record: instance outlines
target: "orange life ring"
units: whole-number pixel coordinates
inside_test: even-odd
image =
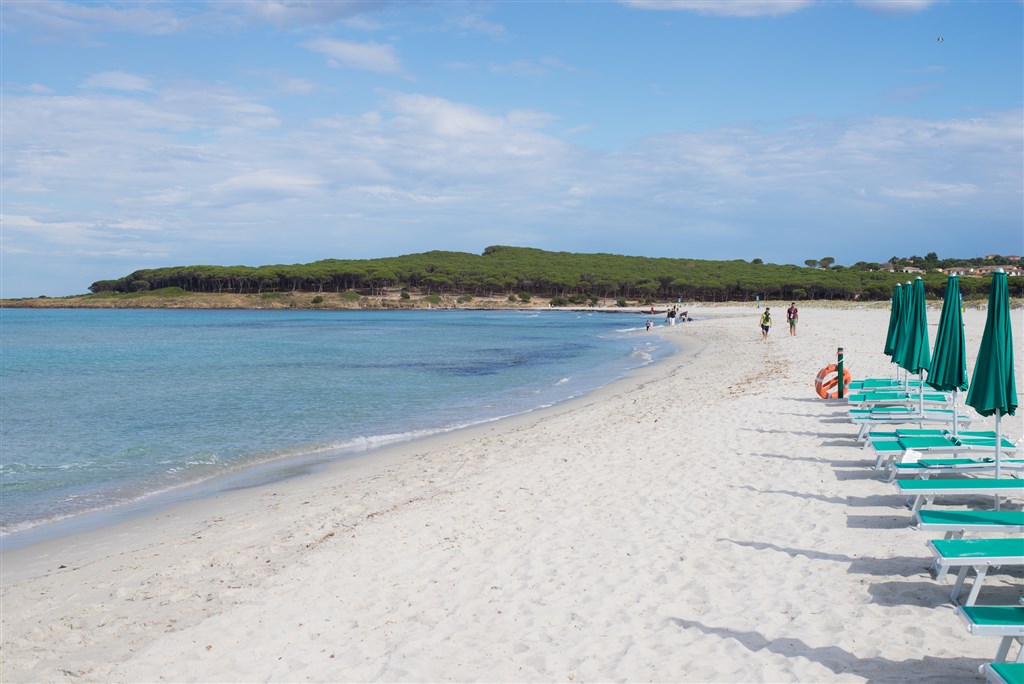
[[[838,384],[838,369],[836,364],[830,364],[819,371],[815,380],[815,388],[816,392],[821,398],[830,399],[838,398],[839,395],[838,390],[834,390]],[[849,370],[844,368],[843,374],[844,392],[848,388],[852,378]]]

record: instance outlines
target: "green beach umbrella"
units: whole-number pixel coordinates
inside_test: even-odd
[[[920,375],[930,367],[930,352],[928,338],[925,293],[923,280],[918,276],[913,285],[908,305],[905,294],[904,308],[906,324],[894,354],[894,358],[900,366],[909,372]]]
[[[953,434],[958,435],[958,424],[956,410],[958,402],[958,392],[967,388],[967,368],[963,320],[960,305],[960,290],[957,276],[948,276],[940,320],[932,355],[927,384],[936,390],[954,392],[954,413]]]
[[[892,358],[897,344],[899,326],[901,314],[901,308],[903,296],[901,283],[896,283],[893,292],[889,323],[884,348],[884,354]]]
[[[1004,272],[996,271],[992,278],[986,322],[966,402],[983,416],[996,415],[996,477],[1000,477],[1000,420],[1002,415],[1014,415],[1018,404],[1014,374],[1014,358],[1007,278]]]
[[[894,333],[893,352],[891,358],[893,363],[897,364],[897,377],[899,377],[899,370],[903,367],[901,361],[908,342],[908,325],[909,314],[913,300],[912,282],[908,281],[901,288],[901,298],[899,316],[896,322],[896,329]],[[909,374],[904,373],[904,388],[909,389]]]
[[[927,384],[938,391],[953,391],[967,389],[967,370],[964,331],[960,303],[960,290],[957,276],[948,276],[940,319],[931,361]]]

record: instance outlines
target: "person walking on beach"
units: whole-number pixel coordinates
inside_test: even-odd
[[[767,339],[770,327],[771,327],[771,320],[770,309],[766,307],[760,319],[760,325],[762,332],[762,339]]]
[[[790,336],[796,336],[796,327],[798,320],[798,310],[795,305],[795,302],[792,302],[790,307],[787,311],[787,318],[789,325]]]

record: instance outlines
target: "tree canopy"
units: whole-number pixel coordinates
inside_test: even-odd
[[[288,291],[323,292],[360,291],[375,295],[389,289],[408,288],[424,294],[499,295],[526,293],[536,296],[561,297],[585,296],[611,298],[714,301],[752,300],[756,295],[764,299],[888,300],[895,283],[906,280],[906,274],[859,268],[825,267],[831,260],[830,256],[815,263],[825,268],[809,268],[738,260],[722,261],[553,252],[533,248],[492,246],[480,254],[438,251],[384,258],[359,260],[328,259],[306,264],[250,266],[191,265],[138,270],[121,278],[94,282],[90,292],[135,292],[176,286],[190,292],[245,294]],[[987,293],[988,279],[962,279],[960,283],[965,297]],[[924,278],[928,294],[941,297],[947,277],[928,273]],[[1024,277],[1010,278],[1011,295],[1024,296]]]

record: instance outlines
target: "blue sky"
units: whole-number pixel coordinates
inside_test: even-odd
[[[439,249],[473,252],[498,244],[580,252],[795,263],[832,255],[840,265],[936,251],[942,257],[1024,253],[1024,4],[1018,0],[978,2],[769,0],[573,2],[74,2],[5,0],[0,7],[2,181],[0,251],[0,297],[81,294],[95,280],[118,277],[140,268],[190,264],[255,265],[388,256]]]

